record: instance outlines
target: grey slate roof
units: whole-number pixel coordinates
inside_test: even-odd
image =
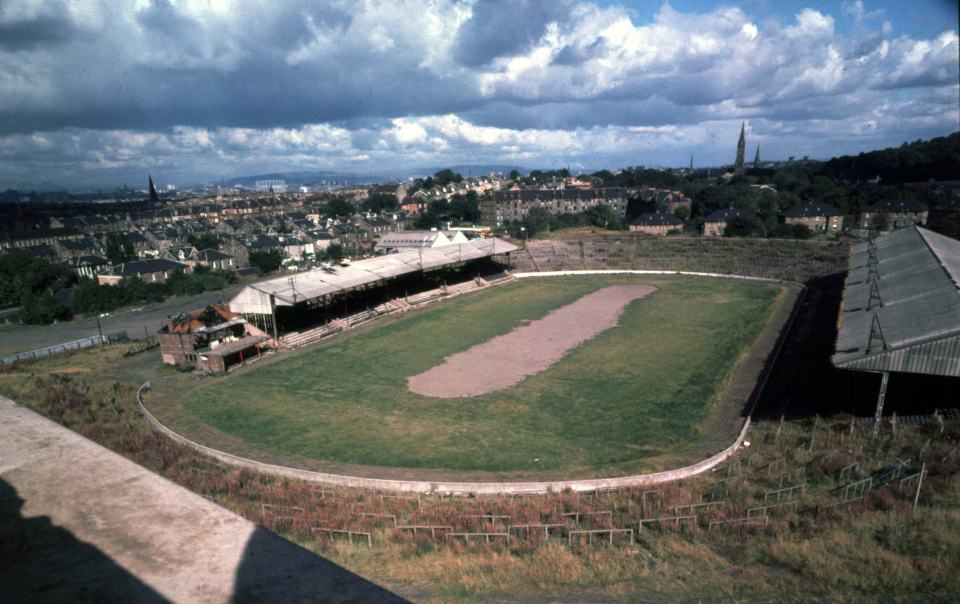
[[[755,212],[749,210],[734,208],[715,210],[704,218],[706,222],[726,222],[736,217],[740,217],[753,219],[757,218]]]
[[[96,267],[108,264],[108,260],[102,257],[94,255],[84,255],[71,259],[66,262],[67,265],[73,268],[88,267]]]
[[[196,252],[195,259],[204,262],[208,262],[219,261],[234,258],[230,255],[211,248]]]
[[[149,274],[180,269],[187,269],[186,265],[166,259],[159,258],[147,260],[135,261],[120,264],[113,267],[111,274],[127,278],[145,274]]]
[[[875,239],[875,278],[872,274],[870,244],[860,244],[853,249],[843,299],[834,363],[837,367],[873,371],[889,371],[934,374],[960,377],[960,242],[918,227],[895,231]],[[874,280],[880,300],[870,299]]]
[[[799,218],[822,217],[840,216],[844,213],[832,205],[825,203],[808,203],[794,206],[783,211],[782,215],[787,218]]]
[[[882,200],[868,207],[867,212],[874,212],[904,213],[906,212],[915,213],[927,211],[928,207],[924,204],[915,200],[903,199],[897,199],[895,200]]]

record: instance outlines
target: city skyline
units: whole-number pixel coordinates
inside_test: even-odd
[[[507,164],[533,168],[617,168],[634,165],[687,166],[692,152],[696,166],[733,164],[740,125],[745,122],[748,154],[761,145],[763,161],[806,156],[821,159],[944,135],[960,129],[960,86],[956,3],[931,0],[907,6],[898,2],[750,1],[737,6],[711,2],[409,2],[280,5],[250,3],[160,2],[7,3],[0,8],[0,75],[0,188],[140,184],[149,172],[161,183],[201,183],[250,174],[284,171],[339,171],[363,174],[457,164]]]

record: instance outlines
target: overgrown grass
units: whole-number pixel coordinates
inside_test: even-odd
[[[525,471],[619,472],[663,466],[707,435],[730,440],[730,433],[717,434],[710,422],[711,406],[735,362],[764,327],[782,287],[702,278],[645,278],[618,276],[529,280],[420,312],[309,352],[213,381],[189,394],[184,403],[185,412],[260,449],[298,457],[364,465],[496,472]],[[442,362],[444,357],[516,328],[523,320],[536,319],[601,287],[622,282],[650,283],[659,289],[646,298],[632,302],[617,326],[572,352],[554,366],[510,389],[470,398],[436,399],[409,393],[405,379]]]
[[[582,495],[559,493],[526,498],[445,498],[423,495],[417,503],[384,499],[376,492],[336,489],[317,494],[318,486],[224,467],[151,431],[135,408],[132,381],[118,381],[123,349],[117,346],[0,370],[0,392],[127,456],[141,464],[411,599],[428,602],[529,600],[534,601],[815,601],[846,602],[893,601],[956,602],[960,595],[960,484],[956,479],[960,464],[958,423],[900,426],[896,437],[886,425],[877,439],[870,438],[869,424],[857,424],[851,432],[849,418],[757,423],[750,434],[751,446],[720,469],[696,479],[657,487],[658,494],[648,498],[641,489]],[[400,521],[447,522],[464,531],[483,528],[462,515],[483,512],[509,515],[513,522],[553,521],[562,511],[610,510],[612,517],[564,521],[568,528],[629,526],[642,517],[673,514],[673,506],[702,501],[724,501],[721,510],[699,512],[697,528],[679,531],[666,527],[647,527],[634,545],[568,546],[565,539],[516,538],[508,545],[464,545],[399,534],[384,523],[355,516],[356,510],[396,514]],[[898,459],[911,460],[911,472],[917,471],[922,457],[928,471],[916,511],[912,511],[913,488],[897,490],[895,482],[876,489],[864,499],[820,516],[816,506],[839,500],[837,487],[871,474]],[[747,508],[761,504],[767,491],[795,483],[801,469],[806,490],[796,511],[772,512],[769,526],[710,531],[708,521],[743,517]],[[317,537],[308,530],[313,525],[371,531],[374,547]],[[261,503],[302,507],[305,511],[292,523],[261,512]],[[841,478],[839,469],[859,462],[859,471]]]

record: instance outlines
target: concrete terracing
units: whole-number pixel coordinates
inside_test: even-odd
[[[202,602],[252,601],[402,601],[399,597],[302,548],[260,528],[249,521],[0,396],[0,583],[5,601],[153,601]]]

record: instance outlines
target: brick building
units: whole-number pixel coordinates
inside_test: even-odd
[[[882,200],[870,206],[860,215],[860,229],[874,229],[880,215],[884,215],[886,219],[887,229],[895,229],[918,225],[926,225],[928,217],[928,207],[923,203],[913,200],[896,199],[898,200]]]
[[[479,202],[482,223],[500,226],[509,221],[523,220],[532,208],[539,207],[554,215],[569,213],[578,213],[599,205],[605,205],[610,207],[621,215],[625,215],[629,194],[628,190],[622,188],[572,189],[511,189],[493,192]]]
[[[666,213],[653,212],[640,214],[629,224],[629,231],[662,236],[674,231],[680,232],[683,228],[683,222],[672,214]]]
[[[746,210],[734,208],[717,210],[706,216],[703,229],[704,236],[723,236],[730,221],[735,218],[743,218],[749,220],[756,220],[756,214],[750,210]]]
[[[791,225],[798,224],[806,226],[813,232],[841,233],[843,229],[844,218],[843,212],[829,204],[823,203],[809,203],[795,206],[787,209],[782,212],[785,224]]]
[[[274,343],[271,337],[238,315],[221,306],[209,305],[204,308],[169,319],[157,333],[162,359],[165,364],[193,368],[204,373],[225,373],[231,368],[260,358],[264,349]]]

